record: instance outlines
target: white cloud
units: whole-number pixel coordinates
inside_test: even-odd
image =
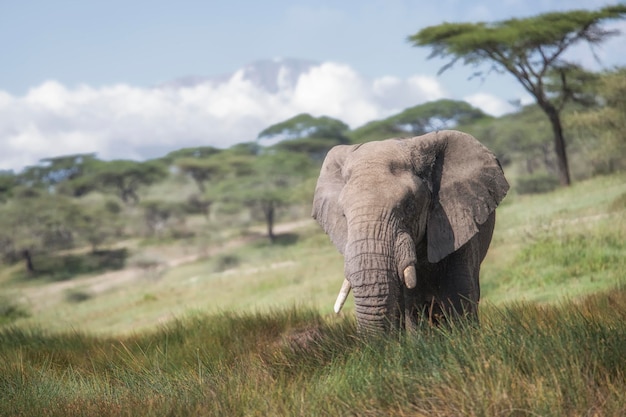
[[[445,97],[447,94],[435,77],[418,75],[406,79],[402,79],[395,77],[387,76],[374,80],[372,90],[377,100],[384,109],[387,115],[399,112],[406,108],[428,101],[436,100]]]
[[[328,62],[314,67],[300,77],[294,85],[281,80],[279,91],[272,93],[255,85],[239,72],[223,83],[206,82],[192,87],[141,88],[120,84],[97,88],[84,85],[71,88],[54,81],[48,81],[32,89],[21,98],[0,91],[0,142],[4,149],[0,157],[0,169],[20,169],[43,158],[78,153],[95,152],[102,159],[126,158],[141,159],[161,156],[170,151],[185,147],[207,145],[227,147],[240,142],[255,140],[258,133],[266,127],[303,112],[334,117],[356,127],[369,121],[382,118],[411,106],[448,96],[436,78],[418,75],[404,79],[390,76],[373,79],[364,78],[347,65]],[[488,95],[473,95],[467,100],[493,114],[500,114],[509,109],[502,101]]]
[[[475,107],[479,108],[486,113],[494,116],[498,116],[515,111],[516,107],[510,103],[495,96],[484,93],[477,93],[472,95],[464,97],[463,100]]]
[[[309,72],[300,77],[293,92],[291,102],[298,112],[306,112],[316,115],[326,115],[338,118],[353,126],[362,124],[377,117],[380,111],[372,96],[371,86],[353,70],[349,66],[335,63],[325,63],[317,67],[312,68]]]

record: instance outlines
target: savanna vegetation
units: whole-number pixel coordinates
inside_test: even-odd
[[[542,92],[557,109],[567,152],[569,187],[565,183],[552,120],[541,103],[523,107],[496,119],[462,101],[444,100],[421,104],[353,129],[338,119],[301,114],[261,131],[256,140],[221,149],[208,146],[181,149],[150,161],[105,161],[92,154],[52,157],[18,173],[0,172],[0,415],[307,415],[468,415],[614,416],[626,414],[626,280],[626,84],[625,68],[582,74],[580,68],[558,66],[542,72],[555,85],[575,87],[575,91],[552,88]],[[349,301],[340,317],[330,314],[342,278],[343,260],[309,215],[315,181],[323,156],[332,146],[393,137],[412,136],[443,128],[456,128],[473,134],[499,156],[512,189],[499,208],[495,235],[482,271],[481,327],[425,328],[416,333],[365,341],[357,332]],[[474,63],[485,57],[464,47],[446,52]],[[601,16],[586,16],[597,31]],[[440,46],[451,47],[452,39],[444,37]],[[430,43],[416,35],[415,42]]]

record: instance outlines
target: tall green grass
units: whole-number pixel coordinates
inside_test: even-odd
[[[446,328],[424,328],[417,334],[365,340],[358,335],[352,318],[327,319],[307,309],[278,310],[262,314],[249,313],[190,316],[169,324],[155,332],[120,338],[100,338],[81,333],[50,334],[41,330],[26,330],[13,327],[0,330],[0,415],[46,416],[181,415],[259,416],[396,415],[460,416],[529,415],[554,416],[617,416],[626,414],[626,289],[620,287],[610,292],[556,305],[516,304],[506,307],[487,306],[481,311],[481,328],[457,326]]]
[[[522,300],[528,301],[551,302],[593,293],[624,282],[626,266],[626,176],[622,174],[609,177],[599,177],[547,194],[527,196],[511,195],[497,211],[496,229],[490,249],[481,269],[481,292],[484,300],[495,303],[501,303]]]
[[[588,223],[564,228],[553,226],[527,235],[524,244],[516,251],[512,261],[486,264],[483,270],[481,288],[484,298],[492,302],[508,302],[522,299],[529,301],[552,302],[559,299],[583,296],[616,284],[624,282],[626,267],[626,220],[622,217],[608,215],[605,219],[592,221]]]

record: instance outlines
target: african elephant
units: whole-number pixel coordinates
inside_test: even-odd
[[[324,160],[315,191],[312,214],[344,257],[344,282],[334,307],[338,313],[350,291],[354,294],[358,327],[362,330],[386,331],[396,329],[413,329],[421,322],[439,323],[443,318],[467,316],[478,321],[477,307],[480,295],[479,282],[479,269],[489,247],[495,222],[495,209],[504,197],[509,187],[497,158],[472,136],[458,131],[446,130],[404,139],[391,139],[355,145],[339,145],[331,149]]]

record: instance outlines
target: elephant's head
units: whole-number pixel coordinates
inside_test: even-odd
[[[339,310],[350,290],[354,293],[358,325],[362,328],[383,330],[401,326],[403,285],[412,289],[418,284],[420,271],[426,263],[437,263],[469,241],[478,232],[478,226],[485,222],[505,195],[508,187],[500,166],[494,155],[470,135],[455,131],[441,131],[407,139],[392,139],[349,146],[345,145],[336,146],[328,154],[322,166],[315,193],[312,214],[345,258],[344,272],[345,278],[335,309]]]

